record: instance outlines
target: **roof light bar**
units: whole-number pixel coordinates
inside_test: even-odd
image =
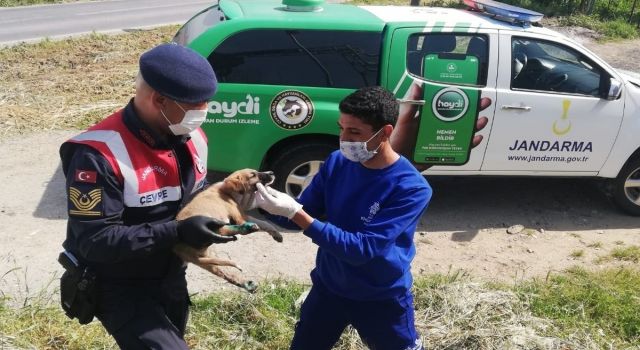
[[[525,23],[527,24],[539,22],[543,18],[543,14],[537,12],[491,0],[464,0],[464,2],[471,10],[480,12],[491,16],[503,21]]]

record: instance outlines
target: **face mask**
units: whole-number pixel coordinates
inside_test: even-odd
[[[163,111],[161,110],[162,115],[169,124],[169,128],[173,134],[177,136],[181,135],[185,135],[197,129],[206,119],[207,114],[207,110],[191,110],[185,111],[178,103],[174,101],[178,106],[181,110],[185,112],[184,116],[181,122],[177,124],[172,124],[168,119]]]
[[[381,145],[381,142],[375,150],[369,151],[367,148],[367,143],[377,135],[382,129],[379,129],[371,138],[366,141],[362,142],[340,141],[340,150],[343,156],[349,160],[355,162],[365,162],[372,158],[377,152]]]

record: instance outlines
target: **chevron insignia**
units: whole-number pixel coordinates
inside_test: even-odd
[[[69,187],[69,200],[70,204],[69,213],[70,215],[89,216],[102,216],[102,194],[102,190],[99,188],[91,190],[85,193],[74,187]]]

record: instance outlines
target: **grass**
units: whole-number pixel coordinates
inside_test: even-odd
[[[618,260],[625,261],[630,261],[636,263],[640,261],[640,246],[630,246],[623,248],[615,248],[612,250],[611,257]]]
[[[590,248],[601,249],[603,247],[603,243],[599,241],[586,245]]]
[[[609,255],[599,257],[596,261],[596,263],[602,263],[607,262],[613,260],[624,261],[634,263],[640,262],[640,246],[634,246],[622,247],[618,247],[613,249]]]
[[[584,250],[575,250],[569,255],[573,258],[580,258],[584,256]]]
[[[593,16],[579,15],[565,17],[559,18],[558,24],[561,26],[577,26],[591,29],[603,35],[602,41],[603,40],[634,39],[640,37],[640,33],[637,28],[636,25],[628,23],[622,20],[608,21],[603,21],[598,19]]]
[[[590,272],[580,268],[574,268],[563,274],[551,276],[547,281],[536,280],[522,284],[516,288],[522,300],[529,304],[534,315],[552,320],[559,327],[561,335],[570,336],[585,332],[602,348],[625,348],[640,344],[640,290],[640,275],[637,269],[622,268]]]
[[[4,7],[25,6],[29,5],[48,4],[65,3],[82,1],[80,0],[0,0],[0,7]]]
[[[134,93],[134,82],[137,71],[138,59],[141,53],[158,44],[170,41],[178,26],[167,26],[157,29],[136,31],[119,35],[108,35],[96,34],[57,41],[45,40],[36,44],[21,44],[16,46],[0,49],[0,79],[3,83],[0,93],[0,136],[36,131],[73,128],[82,129],[94,124],[110,113],[124,106]]]
[[[564,273],[513,285],[486,284],[477,283],[463,271],[417,277],[414,284],[417,329],[424,337],[426,349],[574,349],[631,348],[640,341],[640,290],[640,271],[636,269],[614,269],[591,272],[575,268]],[[256,294],[237,292],[220,292],[195,297],[187,330],[186,340],[192,349],[287,349],[299,314],[294,302],[308,286],[295,282],[283,280],[264,281]],[[82,327],[65,317],[57,305],[52,306],[44,297],[16,307],[10,306],[7,300],[0,300],[0,348],[75,349],[116,349],[115,344],[96,321]],[[364,349],[355,331],[348,328],[334,349],[343,350]]]

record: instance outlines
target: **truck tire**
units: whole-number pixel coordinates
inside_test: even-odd
[[[292,196],[297,197],[311,181],[313,177],[318,171],[320,166],[328,156],[332,152],[337,149],[337,145],[321,142],[312,142],[307,144],[297,144],[291,147],[286,148],[275,155],[269,163],[271,169],[274,173],[276,177],[273,187]]]
[[[640,216],[640,157],[636,157],[628,161],[619,173],[617,178],[613,180],[613,188],[612,193],[615,204],[621,209],[629,214],[636,216]]]

